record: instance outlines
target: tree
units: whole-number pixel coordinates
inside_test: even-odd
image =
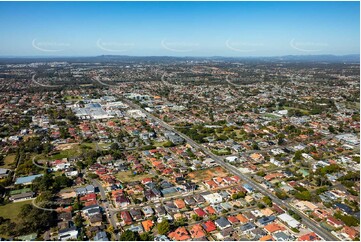
[[[297,192],[295,194],[295,198],[302,200],[310,201],[312,197],[310,192],[306,190],[307,191]]]
[[[170,141],[165,141],[167,142],[163,143],[163,147],[173,147],[176,145],[174,143]]]
[[[335,130],[334,126],[330,125],[328,128],[329,132],[334,133],[336,132],[336,128]]]
[[[297,161],[302,159],[302,151],[296,151],[294,155],[293,160]]]
[[[268,196],[264,196],[266,197],[262,197],[264,198],[262,199],[265,204],[270,207],[273,205],[271,198]]]
[[[258,203],[257,206],[259,209],[264,209],[265,207],[265,205],[261,203]]]
[[[99,176],[96,174],[94,173],[90,173],[89,172],[88,177],[92,179],[97,179]]]
[[[53,187],[55,191],[57,191],[67,187],[69,187],[73,184],[73,180],[69,178],[64,175],[60,176],[58,176],[54,178],[54,180]]]
[[[127,230],[125,231],[124,231],[121,235],[119,239],[121,241],[139,241],[140,238],[138,233],[128,230]]]
[[[258,171],[256,174],[259,176],[264,177],[266,175],[265,171]]]
[[[196,214],[193,214],[192,217],[193,220],[198,221],[202,219],[201,217]]]
[[[143,241],[152,241],[154,240],[154,236],[153,236],[148,232],[144,233],[143,232],[140,236],[140,239]]]
[[[56,225],[56,213],[42,210],[40,210],[36,208],[30,204],[25,204],[27,205],[23,205],[20,211],[19,216],[19,222],[17,226],[17,230],[21,233],[41,232],[46,230],[50,228],[51,227]]]
[[[209,216],[210,220],[214,221],[219,217],[215,214],[213,214]]]
[[[34,191],[49,191],[53,184],[53,175],[48,173],[47,173],[43,176],[35,178],[33,182],[32,181],[32,186]]]
[[[334,217],[341,220],[343,222],[348,226],[355,226],[359,225],[359,220],[358,220],[354,217],[350,215],[343,215],[339,212],[338,212],[334,214]]]
[[[254,142],[252,145],[252,149],[255,150],[259,150],[259,148],[258,144]]]
[[[168,221],[167,220],[163,220],[161,223],[157,224],[157,229],[159,234],[163,235],[168,233],[170,229],[170,226]]]
[[[84,221],[80,213],[79,213],[75,216],[74,220],[74,224],[75,224],[77,228],[79,228],[83,227],[84,224],[83,223]]]
[[[118,144],[119,143],[113,143],[110,147],[111,150],[119,150],[120,148]]]
[[[287,194],[283,191],[276,191],[275,195],[279,198],[279,199],[284,200],[288,198]]]

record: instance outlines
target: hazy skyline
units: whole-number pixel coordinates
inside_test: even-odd
[[[0,2],[1,13],[0,18],[0,56],[80,56],[105,55],[134,55],[145,56],[149,55],[188,56],[260,56],[328,54],[342,55],[349,54],[358,54],[360,50],[360,32],[359,27],[360,10],[359,2]]]

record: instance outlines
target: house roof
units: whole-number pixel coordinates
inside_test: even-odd
[[[248,219],[244,216],[242,214],[238,214],[237,216],[236,214],[236,218],[242,223],[247,223],[248,221]]]
[[[142,225],[144,229],[146,232],[150,231],[154,224],[155,223],[151,220],[144,220],[146,221],[142,221]]]
[[[262,237],[258,240],[263,241],[273,241],[273,237],[271,235],[267,235]]]
[[[200,238],[205,236],[206,235],[202,228],[201,224],[196,224],[190,229],[189,233],[190,232],[192,238]]]
[[[283,232],[276,232],[278,233],[274,233],[273,236],[276,240],[281,241],[281,240],[283,241],[287,241],[291,239],[291,236],[288,235]]]
[[[306,234],[299,237],[298,240],[299,241],[313,241],[320,240],[320,239],[316,234],[315,232],[311,232],[311,233]]]
[[[18,184],[22,184],[31,183],[35,178],[43,176],[42,174],[38,174],[36,175],[27,176],[23,177],[19,177],[17,178],[15,183],[16,185]]]
[[[181,209],[185,207],[186,206],[184,201],[180,199],[176,199],[174,202],[174,203],[177,207],[177,208]]]
[[[231,216],[227,217],[228,221],[233,224],[234,223],[238,223],[239,221],[236,216]]]
[[[202,226],[207,232],[211,232],[217,229],[217,228],[214,222],[210,220],[205,222],[202,224]]]
[[[205,208],[204,207],[204,211],[205,211],[209,214],[215,214],[216,212],[214,208],[210,205],[208,206]]]
[[[282,226],[276,223],[271,223],[269,224],[265,226],[264,225],[264,229],[270,233],[273,233],[277,231],[282,231],[286,229]]]
[[[263,217],[259,219],[258,220],[258,221],[260,224],[265,225],[275,220],[277,218],[274,216],[265,216],[267,217]]]
[[[125,222],[130,223],[128,222],[132,222],[132,219],[128,211],[121,211],[121,216],[124,221]]]
[[[202,217],[207,215],[205,211],[203,209],[199,208],[195,208],[194,211],[199,217]]]
[[[263,215],[268,216],[272,215],[274,213],[270,208],[266,208],[261,210],[260,210]]]
[[[222,228],[229,226],[230,226],[230,224],[228,220],[224,217],[222,217],[220,218],[215,221],[216,225]]]
[[[180,227],[178,228],[174,231],[168,234],[168,237],[174,240],[179,241],[189,240],[190,238],[189,234],[185,227]]]
[[[343,232],[347,234],[349,237],[353,239],[356,238],[359,233],[358,231],[351,227],[347,226],[346,225],[343,229]]]

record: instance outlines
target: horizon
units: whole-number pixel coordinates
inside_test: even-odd
[[[145,58],[154,57],[159,57],[182,58],[271,58],[294,57],[319,57],[323,56],[328,57],[326,56],[333,57],[340,57],[361,56],[359,52],[354,54],[347,54],[343,55],[331,54],[299,54],[282,55],[262,56],[264,55],[256,56],[223,56],[219,55],[207,56],[198,56],[186,55],[182,56],[162,55],[115,55],[111,54],[91,55],[83,55],[75,56],[69,55],[63,56],[59,55],[55,56],[46,55],[30,56],[32,55],[26,56],[1,56],[0,54],[0,58],[45,58],[43,59],[52,58],[84,58],[107,57],[141,57]]]
[[[292,55],[334,55],[339,56],[360,54],[360,32],[359,28],[360,2],[0,2],[0,7],[3,13],[0,17],[1,34],[0,45],[0,58],[45,57],[53,58],[82,57],[91,57],[105,55],[135,56],[139,57],[154,56],[185,57],[276,57]]]

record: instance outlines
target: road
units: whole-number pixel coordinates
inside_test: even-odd
[[[175,133],[181,137],[194,147],[202,151],[220,165],[233,174],[238,176],[254,188],[258,190],[263,194],[270,197],[273,201],[273,202],[282,207],[286,207],[287,209],[291,209],[297,213],[302,219],[302,223],[315,232],[324,240],[331,241],[337,241],[340,240],[328,231],[321,227],[307,216],[294,209],[291,205],[283,201],[277,197],[271,192],[267,189],[263,187],[258,183],[253,180],[247,175],[241,172],[235,167],[223,161],[223,159],[219,157],[214,154],[209,150],[194,141],[187,136],[173,128],[162,120],[154,116],[139,106],[127,100],[122,100],[126,103],[131,107],[141,110],[147,117],[156,121],[163,127]]]
[[[109,202],[103,187],[102,187],[101,183],[97,180],[93,179],[92,181],[94,186],[98,188],[100,192],[101,198],[103,202],[102,203],[105,208],[106,212],[106,215],[108,220],[114,229],[116,231],[118,227],[114,217],[115,217],[115,215],[110,213],[110,202]],[[115,232],[116,240],[119,240],[119,234],[118,232]]]

